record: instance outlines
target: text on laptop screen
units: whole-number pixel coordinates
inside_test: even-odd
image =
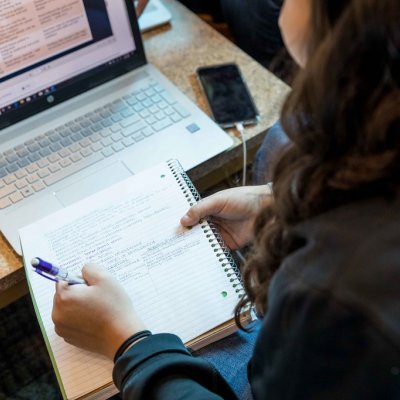
[[[18,109],[73,82],[82,74],[104,65],[116,63],[130,57],[136,49],[124,0],[0,0],[0,110],[2,114]]]

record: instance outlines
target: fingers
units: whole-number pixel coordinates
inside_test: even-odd
[[[70,285],[66,282],[62,281],[58,281],[56,285],[56,292],[54,296],[53,303],[53,313],[55,309],[58,310],[61,308],[65,307],[65,305],[72,301],[73,301],[75,295],[76,289],[75,285]]]
[[[82,271],[82,276],[89,286],[95,285],[107,279],[110,279],[111,275],[103,268],[95,264],[88,263],[83,266]]]
[[[58,281],[56,284],[56,292],[57,294],[61,294],[64,290],[68,289],[69,285],[67,282],[63,281]]]
[[[218,215],[223,208],[226,200],[219,198],[215,194],[202,200],[198,203],[189,209],[187,213],[182,217],[180,221],[183,226],[192,226],[198,223],[202,219],[206,217]]]
[[[69,299],[70,294],[68,290],[69,286],[66,282],[57,282],[56,287],[56,292],[53,299],[53,307],[51,316],[54,324],[57,328],[61,324],[62,318],[61,319],[62,314],[62,310]],[[61,335],[57,331],[56,329],[56,334]]]

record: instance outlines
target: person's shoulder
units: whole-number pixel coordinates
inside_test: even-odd
[[[397,229],[400,225],[400,194],[397,198],[389,199],[378,197],[348,204],[329,211],[297,225],[288,233],[300,239],[303,244],[297,251],[289,255],[285,261],[285,268],[293,269],[292,258],[308,261],[300,268],[294,268],[297,273],[304,273],[307,277],[307,273],[312,267],[320,269],[320,263],[324,263],[325,276],[328,271],[340,273],[340,281],[356,272],[361,275],[366,274],[377,266],[390,261],[391,266],[397,262],[400,266],[400,236]],[[359,270],[361,262],[363,266]]]
[[[284,288],[289,293],[300,291],[315,291],[322,292],[356,312],[362,313],[373,325],[388,333],[400,344],[400,296],[398,292],[398,283],[400,279],[400,237],[398,233],[400,224],[400,199],[388,200],[381,198],[377,198],[346,205],[321,215],[294,228],[292,234],[299,237],[303,245],[286,257],[271,286]]]

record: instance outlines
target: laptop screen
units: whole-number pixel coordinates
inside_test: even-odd
[[[6,126],[45,108],[49,107],[134,68],[137,63],[141,64],[145,62],[142,45],[132,4],[129,0],[2,0],[0,7],[0,127]],[[132,63],[132,59],[139,54],[140,61]]]

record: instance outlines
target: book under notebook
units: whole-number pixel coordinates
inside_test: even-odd
[[[72,399],[89,398],[107,398],[116,391],[111,376],[113,363],[104,357],[72,346],[56,335],[51,317],[53,298],[55,291],[54,285],[34,272],[30,264],[31,258],[39,256],[71,272],[78,273],[86,262],[94,262],[107,268],[118,280],[131,297],[136,310],[148,329],[155,333],[168,332],[176,334],[190,347],[199,348],[232,332],[236,328],[232,322],[233,310],[242,292],[240,277],[230,255],[213,227],[205,221],[191,229],[182,227],[179,221],[191,205],[200,199],[198,194],[177,161],[173,160],[144,171],[72,205],[20,230],[20,236],[29,287],[37,315],[59,382],[64,398]]]

